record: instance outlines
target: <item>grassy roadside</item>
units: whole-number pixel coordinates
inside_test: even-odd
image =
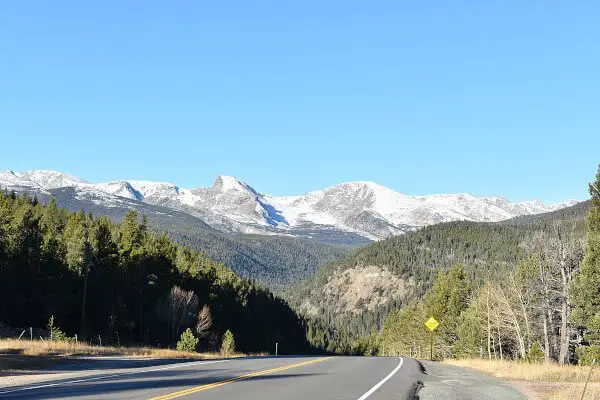
[[[132,356],[154,358],[187,359],[215,359],[223,356],[218,353],[181,352],[171,349],[162,349],[147,347],[123,347],[97,346],[82,342],[55,341],[0,339],[0,371],[11,369],[36,369],[50,366],[72,356]],[[244,356],[244,354],[238,353],[232,357]]]
[[[473,359],[463,359],[459,360],[447,360],[443,363],[471,368],[492,376],[509,381],[531,399],[558,400],[580,400],[584,384],[590,371],[590,366],[546,364],[531,364],[508,361]],[[585,400],[600,400],[600,368],[594,368],[585,396]]]

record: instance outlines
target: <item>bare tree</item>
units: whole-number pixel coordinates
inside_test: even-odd
[[[209,306],[205,304],[201,309],[198,314],[197,318],[196,331],[200,338],[204,338],[208,336],[209,332],[212,327],[213,322],[212,321],[212,317]]]
[[[505,283],[509,299],[517,319],[524,328],[522,335],[522,350],[521,348],[522,358],[530,350],[534,340],[531,320],[532,310],[536,301],[536,295],[534,286],[536,282],[535,277],[535,273],[532,269],[533,265],[530,260],[523,260],[517,267],[515,271],[509,275]]]
[[[576,224],[555,221],[550,228],[549,232],[537,232],[524,243],[525,249],[538,263],[540,289],[541,289],[541,306],[542,312],[546,360],[554,359],[562,364],[567,362],[571,328],[569,322],[572,306],[569,290],[572,281],[579,270],[579,266],[584,252],[584,242],[576,237]]]
[[[554,262],[560,274],[559,280],[560,284],[557,294],[559,298],[560,308],[560,322],[559,356],[558,360],[560,364],[568,363],[568,353],[570,338],[570,327],[568,324],[572,308],[569,289],[576,273],[579,271],[579,266],[583,258],[584,252],[584,245],[583,240],[572,240],[575,236],[575,225],[571,224],[567,226],[563,224],[553,223],[553,235],[557,239],[552,241],[553,245],[549,250],[553,253]]]
[[[175,341],[178,337],[182,327],[190,322],[193,318],[198,305],[198,298],[193,291],[187,291],[177,286],[173,286],[168,296],[169,316],[170,340]]]
[[[525,346],[521,324],[522,315],[519,315],[519,309],[517,304],[513,304],[506,294],[504,290],[501,286],[497,286],[494,291],[494,295],[496,312],[497,329],[500,343],[500,339],[501,331],[506,331],[506,336],[513,336],[514,341],[518,344],[519,353],[521,358],[525,357],[526,353]],[[501,359],[503,358],[502,351],[502,347],[500,347]]]
[[[546,250],[549,237],[545,232],[539,231],[523,243],[527,252],[536,262],[538,269],[538,278],[540,286],[540,307],[544,339],[544,352],[547,363],[553,358],[558,342],[556,335],[554,312],[554,306],[551,300],[552,286],[552,270],[546,258],[547,254]]]

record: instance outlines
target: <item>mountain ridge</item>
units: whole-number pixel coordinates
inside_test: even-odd
[[[554,211],[576,204],[576,199],[554,204],[546,204],[538,200],[513,202],[503,197],[479,197],[467,193],[420,195],[405,195],[371,181],[348,182],[294,196],[273,196],[261,193],[248,184],[230,176],[219,175],[211,187],[183,188],[173,183],[138,180],[119,180],[103,183],[90,183],[83,179],[52,170],[35,170],[19,173],[10,170],[0,172],[0,187],[33,193],[40,192],[47,194],[48,190],[71,187],[83,196],[92,193],[110,203],[119,200],[106,197],[113,196],[165,207],[190,214],[204,221],[213,228],[227,232],[293,236],[309,238],[323,234],[335,235],[352,233],[369,240],[380,240],[437,223],[461,220],[481,222],[496,222],[522,216]]]

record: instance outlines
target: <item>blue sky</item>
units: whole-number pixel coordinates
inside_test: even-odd
[[[600,162],[600,65],[599,2],[530,1],[470,2],[330,1],[219,1],[159,2],[15,1],[4,4],[0,13],[0,170],[57,169],[97,182],[120,178],[171,181],[185,187],[208,186],[218,174],[235,175],[261,191],[277,195],[296,194],[346,181],[371,180],[407,194],[470,192],[477,195],[503,195],[513,200],[538,198],[547,201],[587,197],[586,188]]]

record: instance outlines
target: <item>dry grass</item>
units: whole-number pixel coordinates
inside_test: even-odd
[[[163,349],[147,347],[122,347],[100,346],[93,345],[83,342],[52,341],[0,339],[0,354],[18,354],[28,356],[44,356],[53,355],[68,356],[91,355],[116,355],[163,358],[212,359],[222,357],[217,353],[208,353],[182,352],[170,349]]]
[[[583,392],[584,383],[545,382],[535,381],[510,381],[511,384],[519,389],[527,398],[535,400],[580,400]],[[587,388],[584,399],[587,400],[600,400],[600,386],[596,383],[590,383]]]
[[[583,388],[582,385],[574,385],[565,384],[553,392],[549,393],[546,398],[544,393],[543,395],[536,398],[540,399],[557,400],[579,400],[581,396]],[[587,400],[600,400],[600,387],[594,386],[588,386],[584,399]]]
[[[556,382],[585,382],[585,381],[590,370],[589,366],[546,364],[534,364],[520,363],[512,361],[499,361],[495,360],[491,361],[480,359],[462,359],[460,360],[448,360],[444,362],[449,364],[472,368],[496,377],[509,380],[543,381]],[[594,368],[590,381],[600,382],[600,368]]]
[[[536,400],[580,400],[584,384],[590,371],[590,366],[584,366],[548,364],[529,364],[510,361],[491,361],[479,359],[465,359],[463,360],[446,360],[445,363],[474,369],[495,377],[510,381],[516,387],[522,391],[528,398]],[[600,400],[600,368],[594,368],[585,396],[585,400]]]

